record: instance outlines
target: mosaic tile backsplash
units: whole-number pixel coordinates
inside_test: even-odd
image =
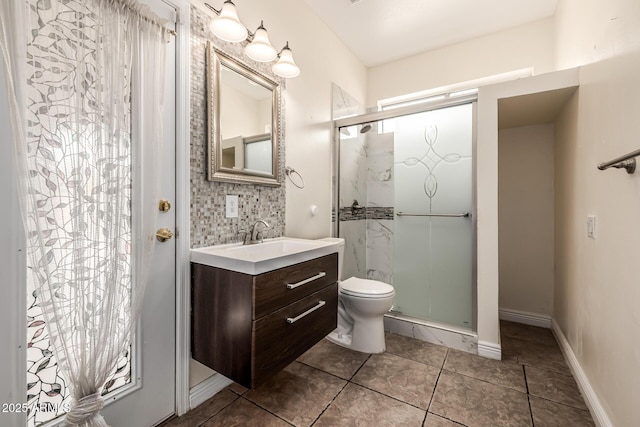
[[[281,84],[280,157],[279,162],[280,176],[284,178],[285,140],[285,91],[284,80],[274,75],[270,69],[270,64],[264,64],[252,61],[242,54],[243,43],[228,43],[214,37],[208,29],[211,18],[199,9],[191,7],[191,92],[190,96],[191,114],[190,168],[191,178],[191,248],[241,241],[242,236],[240,231],[247,230],[255,221],[262,219],[269,223],[270,227],[265,233],[265,237],[278,237],[284,235],[285,225],[285,185],[274,187],[246,184],[211,182],[206,179],[207,102],[206,83],[206,66],[205,55],[207,41],[211,41],[216,47],[241,62]],[[225,195],[238,195],[239,218],[225,218]]]

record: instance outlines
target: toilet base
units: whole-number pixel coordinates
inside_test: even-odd
[[[325,337],[326,339],[335,344],[342,346],[346,348],[350,348],[352,340],[352,335],[339,332],[339,328],[337,328]]]
[[[381,315],[379,319],[372,319],[368,321],[366,327],[362,327],[356,321],[353,327],[352,334],[345,333],[344,329],[339,326],[325,338],[336,344],[349,349],[365,353],[381,353],[386,350],[384,330],[383,319]],[[356,337],[355,341],[352,337]]]

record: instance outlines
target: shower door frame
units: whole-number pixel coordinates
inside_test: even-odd
[[[340,187],[340,128],[354,126],[389,119],[469,104],[472,104],[472,191],[471,210],[470,214],[472,223],[472,298],[471,331],[476,335],[478,322],[477,293],[477,218],[476,207],[477,181],[476,177],[477,145],[477,106],[478,96],[475,94],[452,97],[447,94],[439,95],[437,100],[412,101],[411,105],[390,108],[378,111],[351,116],[334,120],[333,133],[332,180],[332,237],[339,237],[340,225],[339,211]],[[439,323],[434,321],[416,318],[400,314],[394,314],[394,317],[424,324],[428,324],[445,329],[468,333],[468,331],[453,325]]]

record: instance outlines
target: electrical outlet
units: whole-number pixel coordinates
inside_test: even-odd
[[[587,235],[589,238],[596,239],[596,216],[594,215],[588,215],[587,220]]]
[[[236,195],[226,195],[225,200],[226,219],[227,218],[237,218],[238,216],[238,196]]]

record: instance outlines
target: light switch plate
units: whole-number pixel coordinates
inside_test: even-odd
[[[238,196],[236,195],[226,195],[225,200],[225,204],[226,218],[237,218],[238,216]]]
[[[589,238],[596,239],[597,235],[596,230],[596,216],[594,215],[588,215],[587,220],[587,235]]]

